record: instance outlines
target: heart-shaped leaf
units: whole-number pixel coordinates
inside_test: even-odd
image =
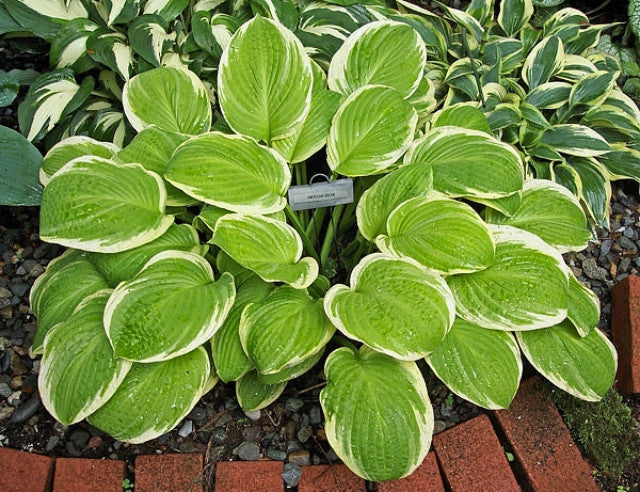
[[[427,355],[426,360],[436,375],[456,394],[484,408],[491,409],[507,408],[517,392],[523,368],[519,349],[511,333],[494,330],[489,330],[457,318],[443,342],[431,353]]]
[[[102,322],[104,307],[111,293],[111,290],[101,290],[81,301],[72,315],[54,327],[45,337],[43,356],[38,379],[38,387],[44,406],[59,421],[65,425],[70,425],[79,421],[91,414],[109,400],[125,377],[131,366],[130,362],[120,358],[116,358],[104,330]]]
[[[571,271],[569,271],[569,287],[567,292],[568,298],[568,312],[567,317],[573,324],[579,335],[583,337],[588,335],[598,325],[600,317],[600,303],[596,294],[590,289],[580,283]]]
[[[236,395],[238,402],[243,410],[247,412],[259,410],[266,407],[276,400],[281,395],[285,388],[287,383],[283,382],[272,384],[266,384],[261,382],[256,371],[252,371],[241,377],[236,383]]]
[[[421,464],[429,449],[433,430],[433,412],[424,381],[415,362],[402,362],[363,346],[357,353],[347,348],[337,349],[328,357],[325,366],[327,384],[320,394],[320,401],[326,418],[325,429],[328,441],[335,452],[350,469],[367,480],[382,481],[396,479],[410,474]]]
[[[455,310],[452,294],[441,277],[410,259],[398,259],[382,254],[372,254],[362,259],[351,273],[351,288],[339,284],[332,287],[324,297],[324,305],[327,315],[338,329],[347,336],[360,341],[372,348],[401,360],[417,360],[428,354],[441,342],[453,322]]]
[[[567,298],[568,276],[564,262],[560,254],[533,234],[510,226],[492,226],[491,230],[496,242],[496,251],[494,263],[484,270],[468,274],[454,275],[447,278],[447,282],[452,291],[456,301],[456,314],[467,321],[489,329],[504,330],[533,330],[557,324],[567,316]]]
[[[113,293],[105,309],[104,323],[107,334],[117,356],[140,362],[155,362],[177,357],[190,351],[209,340],[222,324],[235,300],[235,291],[233,277],[225,272],[216,282],[211,267],[205,259],[193,253],[167,250],[155,255],[131,281],[120,283]]]

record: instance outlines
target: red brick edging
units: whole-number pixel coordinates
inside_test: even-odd
[[[537,391],[534,378],[524,382],[510,409],[490,413],[492,418],[482,415],[434,436],[433,448],[419,468],[410,477],[377,485],[378,492],[387,492],[411,490],[442,491],[447,488],[453,491],[507,491],[525,489],[540,492],[556,490],[598,491],[589,466],[582,458],[554,405],[546,396]],[[0,466],[5,472],[0,475],[0,491],[12,492],[121,491],[126,465],[121,461],[55,458],[0,447]],[[200,492],[204,490],[202,480],[203,456],[186,454],[144,455],[135,458],[134,484],[136,492]],[[214,486],[216,492],[280,492],[284,491],[283,462],[261,460],[252,462],[218,462],[216,468]],[[304,467],[298,490],[302,492],[329,491],[365,491],[365,481],[355,475],[343,464]],[[515,461],[509,464],[499,438],[515,455]]]
[[[634,276],[629,276],[614,286],[611,293],[612,329],[612,338],[618,353],[617,389],[623,394],[640,393],[640,277]]]

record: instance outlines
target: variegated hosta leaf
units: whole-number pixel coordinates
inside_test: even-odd
[[[274,374],[262,374],[258,373],[258,377],[261,382],[265,384],[274,384],[291,380],[305,373],[313,368],[323,355],[324,351],[324,346],[323,349],[310,357],[293,366],[284,369]]]
[[[223,53],[218,71],[218,86],[221,109],[228,124],[234,131],[268,143],[274,140],[288,137],[301,126],[310,108],[312,75],[310,62],[301,43],[290,31],[280,24],[257,15],[238,29]]]
[[[206,232],[213,232],[216,223],[219,218],[229,213],[229,211],[212,205],[205,204],[201,209],[199,215],[194,218],[193,224],[199,231]]]
[[[406,201],[393,210],[387,221],[386,235],[377,236],[376,243],[381,251],[400,257],[410,257],[426,267],[446,274],[467,273],[484,269],[493,263],[495,251],[494,240],[486,224],[469,205],[450,199],[431,199],[423,197],[417,197]]]
[[[358,203],[356,210],[358,229],[363,236],[370,241],[374,241],[377,236],[386,232],[386,221],[393,210],[404,201],[419,196],[426,196],[431,192],[433,180],[431,166],[420,164],[405,166],[395,170],[375,183],[363,193]]]
[[[605,167],[609,173],[612,180],[626,179],[630,178],[640,182],[640,151],[631,148],[623,147],[616,147],[611,151],[599,156],[598,159]]]
[[[422,77],[426,58],[426,50],[424,42],[416,30],[406,24],[387,20],[381,20],[364,25],[351,34],[332,58],[328,73],[328,81],[330,89],[348,96],[361,87],[372,84],[380,84],[396,89],[403,98],[410,96],[416,89]]]
[[[276,400],[282,393],[286,387],[287,381],[273,384],[266,384],[261,382],[256,371],[252,371],[241,377],[236,383],[236,395],[238,402],[243,410],[247,412],[259,410],[266,407]]]
[[[162,235],[173,222],[174,216],[164,214],[166,192],[160,177],[136,164],[121,164],[95,156],[85,156],[76,159],[67,164],[53,176],[44,190],[40,216],[40,233],[43,240],[87,251],[113,253],[131,249],[151,241]]]
[[[264,301],[250,303],[244,308],[240,322],[239,331],[243,349],[260,374],[274,374],[297,365],[321,351],[334,333],[335,329],[324,313],[322,301],[314,299],[305,291],[287,286],[281,286],[272,291]]]
[[[208,245],[201,245],[197,232],[193,227],[187,224],[172,224],[164,234],[153,241],[124,252],[107,254],[99,253],[88,253],[87,257],[103,275],[110,285],[114,287],[121,282],[132,279],[151,258],[157,254],[166,250],[184,251],[198,254],[204,256],[208,249]]]
[[[346,176],[361,176],[379,173],[393,164],[405,153],[413,138],[418,118],[416,111],[396,90],[380,85],[363,86],[351,94],[339,108],[332,122],[327,143],[327,162],[333,171]]]
[[[589,401],[599,401],[613,385],[617,367],[617,354],[614,346],[599,329],[593,329],[587,336],[579,337],[570,321],[567,320],[557,326],[529,332],[517,332],[516,336],[524,355],[529,361],[542,375],[559,388],[579,398]]]
[[[574,171],[579,178],[580,186],[580,197],[586,207],[586,212],[589,214],[596,224],[602,227],[608,227],[609,223],[611,193],[611,189],[608,170],[599,161],[593,158],[569,158],[568,163],[569,167]]]
[[[575,196],[564,187],[547,180],[534,179],[525,181],[520,208],[509,218],[490,209],[485,210],[485,218],[489,223],[511,225],[535,234],[562,253],[570,251],[580,251],[586,247],[591,237],[584,212]]]
[[[212,12],[200,10],[193,13],[191,21],[194,40],[200,47],[206,51],[216,59],[219,60],[223,51],[229,44],[232,36],[241,25],[241,21],[236,17],[229,15],[220,13],[212,14]]]
[[[170,22],[176,19],[189,5],[189,0],[146,0],[144,7],[143,14],[156,14],[163,18],[166,22]]]
[[[128,119],[133,128],[139,131],[152,125],[166,131],[189,134],[199,134],[209,130],[212,116],[210,103],[206,87],[200,79],[191,71],[184,69],[172,67],[161,67],[137,75],[127,82],[123,91],[123,106]]]
[[[50,330],[45,339],[43,357],[38,379],[38,387],[43,403],[49,412],[59,421],[65,425],[70,425],[79,421],[91,414],[109,400],[125,377],[131,366],[130,362],[120,358],[115,358],[102,324],[104,307],[111,293],[111,290],[101,290],[83,300],[78,306],[73,314]]]
[[[519,207],[521,202],[522,196],[522,192],[517,192],[513,194],[502,198],[488,199],[473,197],[467,198],[471,201],[485,205],[509,217],[515,213]]]
[[[48,40],[52,39],[61,27],[62,27],[69,21],[76,18],[88,18],[88,13],[81,0],[3,0],[3,4],[12,16],[24,29]]]
[[[435,114],[432,124],[432,128],[446,126],[450,126],[480,131],[491,135],[491,129],[485,115],[472,103],[460,103],[449,106]]]
[[[572,87],[570,83],[555,81],[541,84],[527,94],[525,102],[540,109],[557,109],[568,102]]]
[[[452,294],[443,279],[437,274],[423,267],[411,259],[400,259],[378,253],[364,257],[353,270],[350,278],[351,288],[344,285],[334,285],[326,294],[324,300],[325,311],[335,326],[346,336],[360,341],[373,349],[401,360],[417,360],[429,353],[441,342],[453,322],[455,310]]]
[[[135,444],[145,442],[166,433],[179,423],[192,409],[212,383],[209,357],[203,347],[198,348],[182,356],[166,361],[147,364],[135,363],[114,395],[109,401],[88,418],[91,424],[118,440]]]
[[[533,330],[557,324],[567,316],[567,298],[568,278],[565,265],[560,253],[533,234],[510,226],[490,226],[496,242],[496,253],[494,263],[485,270],[468,274],[454,275],[447,278],[447,282],[453,293],[456,301],[456,314],[463,319],[488,329],[503,330]]]
[[[132,280],[121,283],[114,291],[105,309],[104,323],[107,334],[117,356],[140,362],[157,362],[180,356],[209,340],[224,321],[235,299],[235,291],[233,277],[225,272],[216,282],[210,264],[198,254],[168,250],[155,255]]]
[[[40,181],[46,186],[52,175],[73,159],[84,156],[96,156],[108,159],[112,158],[119,150],[119,147],[111,143],[105,142],[101,142],[85,136],[72,136],[59,142],[50,149],[44,157],[40,173]]]
[[[596,106],[600,105],[609,95],[614,88],[617,72],[599,71],[588,75],[577,82],[572,88],[569,99],[569,106],[581,105]]]
[[[240,378],[253,368],[253,365],[243,350],[239,332],[240,321],[243,309],[250,303],[264,301],[273,289],[274,285],[263,281],[257,275],[253,273],[241,283],[236,276],[236,300],[220,329],[215,333],[211,340],[211,351],[215,367],[220,379],[224,382],[234,381]]]
[[[155,172],[161,176],[164,176],[170,158],[178,146],[189,138],[185,135],[160,129],[154,126],[150,126],[139,132],[128,145],[117,154],[116,160],[125,163],[140,163],[145,169]],[[196,200],[165,181],[165,186],[167,190],[167,206],[173,206],[192,205]]]
[[[115,24],[123,24],[128,23],[138,16],[140,7],[140,0],[102,0],[93,2],[93,6],[97,11],[101,18],[104,20],[108,27],[112,27]]]
[[[429,117],[432,111],[437,107],[438,103],[437,99],[435,97],[435,84],[425,76],[421,80],[415,92],[411,96],[406,99],[414,108],[418,114],[419,120],[418,127],[420,127],[422,122],[426,121]]]
[[[508,408],[517,391],[523,369],[520,351],[512,334],[500,331],[487,329],[457,318],[443,342],[431,353],[427,355],[426,360],[434,372],[452,392],[484,408],[491,409]]]
[[[327,359],[325,366],[327,384],[320,394],[320,400],[326,420],[325,429],[328,441],[335,452],[350,469],[367,480],[378,481],[392,480],[408,475],[420,465],[429,450],[433,429],[433,412],[424,380],[415,362],[402,362],[363,346],[357,354],[347,348],[336,349]]]
[[[102,275],[88,259],[87,253],[75,250],[69,250],[61,256],[50,262],[45,273],[36,279],[30,293],[30,305],[37,318],[37,329],[31,349],[36,354],[42,353],[44,339],[46,334],[55,324],[68,319],[76,307],[82,300],[98,291],[110,287]]]
[[[563,44],[560,38],[554,35],[545,38],[532,49],[527,58],[522,69],[522,78],[529,87],[530,91],[542,84],[549,82],[552,76],[558,73],[563,69],[564,63],[564,55]]]
[[[286,205],[285,195],[291,181],[291,172],[285,160],[276,152],[257,143],[254,139],[240,135],[228,135],[217,132],[210,132],[190,139],[179,147],[173,154],[168,164],[165,176],[168,181],[189,195],[199,200],[225,209],[243,213],[267,214],[282,210]]]
[[[288,162],[295,163],[304,161],[320,150],[326,143],[332,119],[342,101],[342,96],[337,93],[323,89],[312,93],[310,110],[304,121],[303,125],[292,135],[283,139],[273,140],[271,144]]]
[[[61,30],[60,28],[52,42],[49,55],[50,65],[58,69],[66,67],[72,67],[75,73],[82,73],[94,67],[95,63],[88,55],[86,46],[87,40],[91,33],[98,29],[98,25],[88,19],[82,18],[78,18],[68,22]]]
[[[284,282],[296,288],[301,289],[308,287],[317,277],[319,269],[317,263],[313,258],[307,257],[301,258],[303,250],[302,240],[294,228],[284,222],[262,216],[254,216],[234,213],[223,216],[217,221],[211,242],[221,248],[238,263],[256,273],[264,280],[268,282]]]
[[[540,143],[551,146],[561,153],[575,156],[588,157],[601,155],[611,150],[610,146],[602,136],[592,129],[582,125],[572,124],[563,124],[561,125],[555,125],[550,129],[545,131],[541,138]]]
[[[433,185],[435,189],[453,196],[461,196],[487,198],[500,198],[514,193],[522,189],[524,177],[523,163],[517,151],[512,147],[483,132],[453,127],[441,127],[432,130],[422,138],[414,142],[404,158],[404,164],[426,163],[431,165],[433,170]]]
[[[136,53],[146,61],[156,67],[161,66],[163,56],[166,52],[174,43],[176,39],[176,32],[167,33],[167,27],[162,18],[156,15],[142,15],[129,23],[128,28],[127,35],[132,48]]]
[[[497,20],[498,23],[508,36],[513,36],[521,30],[523,26],[527,23],[533,14],[534,10],[531,0],[502,0],[500,4],[500,9]]]
[[[133,54],[132,50],[125,35],[118,32],[108,32],[106,33],[102,30],[96,30],[87,40],[87,47],[90,57],[99,63],[107,66],[120,75],[124,80],[128,80],[134,63]]]
[[[18,117],[21,132],[31,141],[39,139],[52,129],[63,117],[80,106],[88,97],[93,87],[93,78],[87,76],[79,86],[76,82],[71,69],[65,68],[44,74],[31,84],[25,99],[19,106]]]
[[[569,285],[567,293],[568,297],[568,313],[567,317],[581,337],[587,336],[598,325],[600,317],[600,303],[598,297],[592,290],[581,284],[571,272],[569,272]]]

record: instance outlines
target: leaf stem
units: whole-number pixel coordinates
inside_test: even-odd
[[[287,217],[300,236],[302,240],[304,247],[308,254],[312,257],[319,263],[321,263],[318,254],[315,249],[314,246],[306,232],[304,227],[295,213],[290,207],[289,205],[286,205],[284,210]]]
[[[331,218],[329,222],[322,246],[320,255],[321,265],[326,266],[331,251],[331,247],[335,238],[338,223],[341,215],[344,209],[344,205],[339,205],[334,208],[332,213]]]
[[[346,347],[352,350],[357,354],[360,352],[353,342],[344,336],[344,335],[337,333],[333,335],[333,340],[343,347]]]

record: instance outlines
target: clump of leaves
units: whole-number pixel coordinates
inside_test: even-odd
[[[587,402],[573,397],[547,385],[549,394],[562,413],[565,421],[573,437],[579,445],[585,457],[593,462],[600,472],[607,472],[614,476],[619,476],[631,463],[637,463],[640,458],[640,436],[629,408],[615,389],[610,389],[600,402]]]
[[[473,2],[468,12],[447,9],[447,21],[421,9],[418,14],[403,13],[380,4],[269,3],[271,7],[241,24],[228,40],[216,68],[215,97],[205,82],[186,66],[158,67],[132,77],[123,85],[122,104],[128,123],[138,134],[125,147],[79,135],[63,140],[46,154],[39,179],[45,184],[41,208],[41,237],[71,249],[54,262],[32,288],[31,306],[40,321],[32,349],[43,354],[39,387],[46,408],[65,425],[87,418],[93,425],[126,442],[144,442],[172,429],[218,380],[236,382],[237,397],[244,410],[259,410],[279,397],[289,380],[305,373],[321,359],[331,340],[342,346],[330,352],[323,367],[328,382],[320,397],[326,420],[325,434],[338,456],[356,473],[370,480],[391,480],[411,473],[427,455],[433,430],[433,413],[424,380],[416,364],[422,358],[452,392],[487,409],[506,408],[514,397],[522,374],[522,356],[557,387],[592,402],[601,398],[611,388],[617,364],[615,349],[598,328],[599,304],[596,296],[578,282],[564,263],[560,253],[584,249],[591,235],[581,200],[557,182],[533,177],[532,151],[549,130],[545,144],[551,170],[564,155],[603,155],[611,150],[570,118],[547,124],[516,82],[501,72],[502,62],[516,48],[505,74],[521,73],[532,92],[554,100],[553,112],[582,115],[584,102],[613,97],[608,70],[596,70],[590,90],[550,79],[567,61],[556,33],[537,43],[537,35],[524,27],[533,10],[529,1],[504,0],[496,23],[491,2]],[[293,210],[286,199],[290,186],[306,184],[313,172],[353,180],[354,202],[312,212]],[[500,33],[492,53],[494,70],[477,63],[477,51],[490,32]],[[567,41],[584,47],[581,22]],[[477,86],[479,72],[489,79]]]

